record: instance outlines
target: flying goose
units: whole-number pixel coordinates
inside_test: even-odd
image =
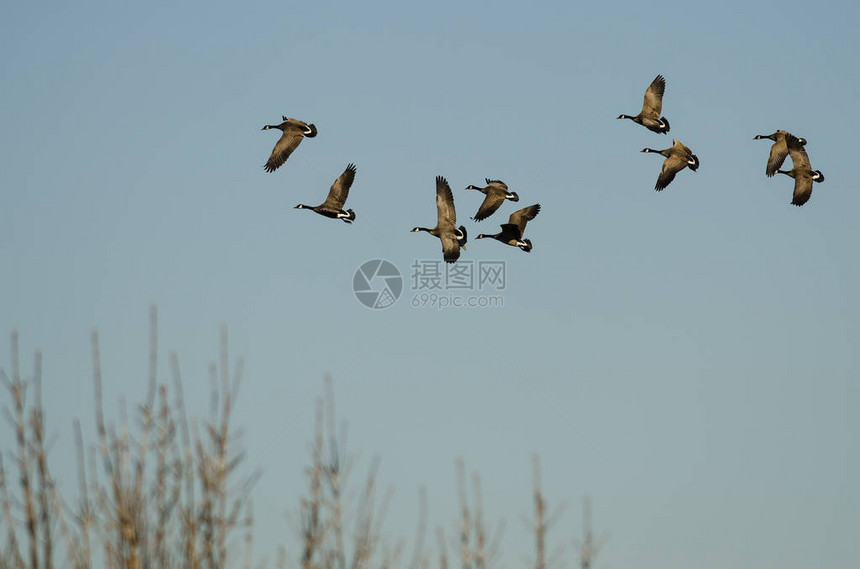
[[[260,130],[278,129],[282,131],[282,135],[275,145],[269,158],[263,168],[268,172],[273,172],[281,166],[298,146],[304,137],[312,138],[317,135],[317,129],[314,124],[309,124],[299,120],[282,116],[283,122],[278,125],[266,125]]]
[[[792,204],[798,206],[802,206],[809,200],[811,195],[813,182],[824,182],[824,174],[819,170],[812,170],[807,152],[804,148],[805,140],[798,138],[787,132],[785,137],[788,148],[793,164],[793,168],[789,171],[777,170],[777,173],[782,173],[794,178],[795,182],[793,195]]]
[[[475,239],[491,238],[495,239],[505,244],[517,247],[526,252],[532,251],[532,242],[528,239],[523,239],[523,235],[528,221],[532,220],[537,216],[540,211],[540,204],[535,204],[513,212],[510,216],[507,224],[501,224],[502,231],[494,235],[486,234],[478,234]]]
[[[433,228],[415,227],[410,231],[414,232],[425,231],[441,240],[444,260],[449,263],[455,263],[460,255],[460,249],[465,247],[467,240],[467,233],[464,226],[456,227],[456,216],[452,191],[444,176],[436,176],[437,225]]]
[[[676,139],[673,139],[673,146],[663,150],[656,150],[649,148],[645,148],[640,152],[649,153],[656,153],[666,157],[656,183],[655,190],[660,191],[667,187],[672,181],[677,173],[686,167],[696,172],[699,165],[699,161],[696,155],[693,154],[689,148]]]
[[[769,135],[756,135],[753,140],[769,139],[775,142],[771,147],[766,169],[766,177],[772,177],[782,165],[785,159],[789,154],[789,149],[786,140],[786,136],[792,134],[781,129]],[[802,147],[807,143],[805,138],[796,137]]]
[[[350,163],[339,177],[335,181],[332,185],[325,201],[321,204],[317,206],[309,206],[302,203],[294,207],[297,209],[309,209],[319,214],[330,218],[341,219],[347,223],[352,223],[355,219],[355,214],[352,209],[342,210],[343,206],[355,177],[356,171],[356,166]]]
[[[661,117],[662,107],[662,99],[665,89],[665,80],[662,75],[658,75],[652,82],[645,92],[642,110],[638,115],[632,116],[621,114],[617,119],[630,119],[654,132],[664,134],[670,131],[670,127],[669,122],[665,117]]]
[[[487,186],[482,188],[470,184],[465,190],[477,190],[486,195],[478,211],[472,219],[475,221],[480,221],[492,215],[501,205],[506,198],[514,202],[520,201],[516,192],[509,192],[506,184],[499,180],[493,180],[485,178]]]

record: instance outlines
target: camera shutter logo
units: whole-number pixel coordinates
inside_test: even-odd
[[[381,309],[386,308],[394,304],[401,294],[403,289],[403,280],[400,272],[395,265],[388,261],[380,259],[365,261],[356,271],[353,280],[353,288],[356,298],[364,305],[373,309]]]

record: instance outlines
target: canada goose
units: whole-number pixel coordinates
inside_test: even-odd
[[[824,174],[819,170],[812,171],[808,155],[804,148],[805,141],[787,133],[785,137],[788,148],[793,163],[793,167],[790,171],[777,170],[777,173],[782,173],[794,178],[795,182],[793,195],[792,204],[797,206],[801,206],[809,200],[811,195],[813,182],[824,182]]]
[[[294,207],[297,209],[309,209],[319,214],[330,218],[341,219],[345,222],[352,223],[355,219],[355,214],[352,209],[342,210],[343,206],[355,177],[356,171],[356,166],[350,163],[339,177],[335,180],[330,189],[327,198],[321,205],[315,206],[309,206],[302,203]]]
[[[472,219],[475,221],[480,221],[492,215],[501,205],[506,198],[514,202],[520,201],[516,192],[509,192],[506,184],[499,180],[493,180],[485,178],[487,186],[482,188],[470,184],[465,190],[477,190],[486,195],[478,211]]]
[[[415,227],[410,231],[414,232],[425,231],[441,239],[444,260],[449,263],[454,263],[459,257],[461,248],[465,249],[465,245],[467,241],[467,233],[464,226],[456,227],[456,216],[452,191],[444,176],[436,176],[437,225],[433,228]]]
[[[271,154],[264,168],[267,172],[273,172],[278,168],[283,165],[292,152],[296,149],[304,137],[312,138],[317,135],[317,129],[314,124],[309,124],[299,120],[282,116],[283,122],[278,125],[265,125],[262,130],[278,129],[282,131],[282,135],[275,145]]]
[[[642,110],[638,115],[632,116],[621,114],[617,119],[630,119],[654,132],[664,134],[670,131],[670,127],[669,122],[665,117],[661,117],[662,107],[662,99],[665,89],[665,80],[662,75],[658,75],[652,82],[645,92]]]
[[[656,183],[655,190],[661,191],[671,183],[677,173],[686,167],[696,172],[699,165],[699,161],[696,155],[693,154],[689,148],[677,140],[673,138],[673,146],[663,150],[656,150],[648,148],[644,148],[641,152],[648,153],[656,153],[666,157]]]
[[[766,169],[766,177],[772,177],[782,165],[785,159],[789,154],[789,149],[786,140],[786,136],[792,134],[788,132],[780,129],[770,135],[756,135],[753,140],[769,139],[775,142],[771,147]],[[798,137],[797,138],[802,147],[807,143],[806,139]]]
[[[492,238],[511,246],[515,246],[526,252],[532,251],[532,242],[528,239],[523,239],[523,235],[526,227],[527,222],[535,218],[540,211],[540,204],[535,204],[516,211],[510,215],[508,223],[501,225],[502,232],[494,235],[484,234],[477,235],[475,239]]]

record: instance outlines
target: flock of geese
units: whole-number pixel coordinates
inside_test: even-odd
[[[453,194],[449,184],[443,176],[436,176],[437,224],[432,228],[417,226],[411,232],[425,231],[441,240],[444,261],[450,263],[456,262],[467,241],[467,231],[464,225],[457,226]],[[282,133],[264,167],[267,172],[273,172],[283,165],[304,138],[314,138],[317,134],[316,126],[297,119],[282,116],[283,122],[277,125],[265,125],[262,130],[279,129]],[[299,203],[295,209],[309,209],[323,216],[351,223],[357,218],[353,209],[343,209],[356,174],[356,166],[350,163],[339,177],[334,181],[324,202],[316,207]],[[501,224],[501,232],[494,234],[478,234],[476,239],[492,238],[508,245],[517,247],[526,252],[533,250],[531,241],[523,237],[527,223],[535,218],[540,211],[540,204],[534,204],[511,213],[508,223]],[[473,219],[480,221],[492,215],[506,199],[516,203],[520,199],[516,192],[510,192],[504,181],[487,179],[484,187],[470,185],[465,189],[479,191],[485,195],[484,199]]]
[[[824,182],[824,176],[820,170],[812,170],[807,152],[804,147],[807,141],[784,130],[778,130],[770,135],[755,135],[754,140],[769,139],[773,141],[766,169],[766,176],[771,177],[778,173],[786,174],[795,180],[792,204],[800,207],[810,199],[813,182]],[[662,115],[662,100],[665,90],[666,83],[663,75],[658,75],[646,90],[641,112],[634,116],[620,114],[617,119],[629,119],[656,133],[665,134],[669,132],[670,126],[668,119]],[[666,157],[654,189],[660,191],[667,187],[674,179],[677,173],[686,168],[696,172],[699,165],[698,157],[686,146],[674,138],[672,147],[662,150],[644,148],[642,152],[659,154]],[[791,170],[780,169],[785,160],[790,155],[793,165]]]
[[[765,171],[767,178],[779,173],[787,175],[794,179],[793,205],[802,206],[810,199],[813,182],[824,182],[824,176],[820,170],[812,170],[805,147],[807,140],[784,130],[778,130],[771,135],[755,135],[754,140],[768,139],[773,141]],[[450,263],[456,262],[467,241],[467,231],[464,225],[457,226],[453,194],[449,184],[443,176],[436,176],[437,223],[433,228],[413,227],[412,232],[425,231],[441,240],[444,261]],[[262,130],[278,129],[282,134],[263,168],[270,173],[282,166],[304,138],[314,138],[317,134],[316,126],[300,120],[283,116],[279,125],[265,125]],[[295,209],[309,209],[323,216],[351,223],[357,218],[353,209],[343,209],[356,173],[356,166],[350,163],[332,185],[324,202],[316,207],[298,203]],[[629,119],[655,133],[665,134],[670,131],[669,120],[662,115],[662,101],[666,84],[664,76],[658,75],[646,89],[641,111],[635,116],[620,114],[617,119]],[[641,152],[659,154],[665,158],[655,185],[657,191],[664,190],[684,167],[696,172],[700,160],[689,148],[677,139],[673,139],[673,146],[662,150],[644,148]],[[527,252],[532,251],[532,242],[524,236],[527,223],[535,218],[540,211],[540,204],[535,204],[513,212],[498,234],[478,234],[476,239],[491,238]],[[498,210],[505,200],[516,202],[520,200],[516,192],[511,192],[503,181],[486,178],[484,187],[469,185],[465,190],[478,190],[485,196],[477,212],[472,218],[476,222],[486,219]],[[780,169],[787,157],[791,157],[793,167],[789,170]]]

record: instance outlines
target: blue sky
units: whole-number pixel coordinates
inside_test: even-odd
[[[158,305],[161,347],[179,353],[192,406],[207,408],[208,362],[216,356],[219,325],[229,326],[232,353],[246,358],[246,375],[237,412],[252,465],[265,473],[255,495],[259,551],[272,551],[292,530],[284,513],[297,506],[313,421],[303,410],[320,390],[324,373],[335,375],[340,418],[349,421],[351,445],[365,461],[381,456],[381,481],[397,488],[388,527],[412,535],[420,485],[429,488],[431,528],[454,520],[456,457],[482,475],[488,517],[508,520],[501,566],[516,568],[531,545],[518,520],[530,510],[531,454],[541,455],[547,498],[570,505],[554,535],[560,544],[579,532],[581,496],[593,496],[595,525],[611,534],[597,567],[852,567],[856,564],[860,435],[857,349],[860,317],[855,126],[860,123],[858,8],[848,3],[566,3],[367,3],[343,6],[325,3],[60,4],[44,6],[17,2],[2,8],[0,251],[0,331],[20,330],[24,356],[43,349],[46,405],[59,442],[52,455],[58,469],[73,465],[67,433],[73,417],[89,419],[92,409],[89,332],[100,330],[108,400],[140,398],[146,382],[148,306]],[[433,310],[412,308],[409,291],[389,310],[368,311],[351,294],[352,274],[366,259],[387,258],[407,274],[414,259],[439,259],[439,241],[408,229],[435,221],[434,176],[446,175],[469,233],[493,232],[514,208],[510,203],[480,225],[470,220],[481,199],[462,189],[487,177],[504,179],[525,205],[541,202],[542,212],[527,228],[535,249],[530,255],[492,241],[471,241],[462,259],[507,261],[503,308]],[[790,206],[792,179],[763,176],[770,143],[751,139],[780,127],[805,137],[812,165],[827,176],[804,208]],[[320,131],[272,175],[261,169],[278,135],[259,129],[285,115],[315,123]],[[359,216],[353,227],[291,208],[298,203],[318,203],[349,161],[359,168],[348,203]],[[668,80],[663,109],[673,128],[663,137],[615,116],[639,112],[644,90],[658,72]],[[672,136],[690,146],[702,162],[698,172],[682,171],[663,193],[653,191],[661,160],[639,150],[670,147]]]

